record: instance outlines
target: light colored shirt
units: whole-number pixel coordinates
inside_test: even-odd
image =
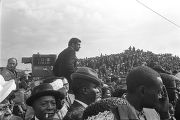
[[[76,99],[74,100],[76,101],[86,108],[88,105],[84,103],[83,102]]]
[[[36,117],[35,115],[35,120],[40,120]]]

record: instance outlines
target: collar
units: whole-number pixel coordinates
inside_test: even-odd
[[[73,51],[74,49],[74,48],[70,46],[68,47],[71,48]]]
[[[128,101],[126,97],[127,97],[127,93],[126,93],[124,94],[123,94],[122,98],[126,100],[130,105],[132,109],[134,109],[136,114],[139,119],[140,120],[146,120],[146,118],[143,108],[142,111],[140,111],[136,110],[134,106],[131,105]]]
[[[74,100],[76,101],[86,108],[88,105],[84,103],[83,102],[76,99]]]
[[[40,120],[36,117],[35,115],[35,120]]]

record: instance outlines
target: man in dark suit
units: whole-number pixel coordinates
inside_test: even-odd
[[[83,113],[83,112],[88,105],[92,103],[101,99],[101,93],[99,89],[101,82],[99,78],[98,77],[97,73],[93,69],[86,67],[79,67],[76,72],[72,73],[71,77],[72,79],[72,89],[75,96],[75,100],[71,106],[69,110],[63,120],[81,120]]]
[[[26,100],[26,104],[32,107],[34,111],[34,117],[31,118],[31,120],[53,120],[56,118],[54,118],[57,111],[57,109],[61,109],[62,105],[61,103],[65,96],[63,91],[59,90],[54,90],[53,86],[51,84],[47,83],[43,83],[38,86],[34,87],[34,88],[30,97]]]
[[[68,44],[68,48],[64,49],[58,56],[58,57],[54,65],[53,70],[54,75],[60,77],[65,77],[68,81],[70,86],[69,86],[71,90],[71,80],[70,76],[74,71],[75,73],[77,59],[76,54],[77,51],[79,51],[80,47],[81,40],[77,39],[79,38],[71,38]]]

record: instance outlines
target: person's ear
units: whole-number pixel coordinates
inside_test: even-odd
[[[146,94],[145,90],[145,86],[142,85],[138,87],[138,93],[141,95],[139,96],[144,96]]]

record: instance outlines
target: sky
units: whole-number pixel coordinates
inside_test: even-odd
[[[1,0],[1,21],[0,28],[1,26],[0,39],[1,37],[0,45],[0,66],[6,66],[8,58],[13,57],[17,58],[19,63],[17,67],[22,68],[28,67],[20,62],[23,57],[31,57],[39,52],[41,54],[58,54],[67,47],[68,42],[72,37],[76,37],[82,40],[80,51],[76,53],[78,58],[100,56],[100,54],[113,54],[120,53],[129,48],[129,46],[135,46],[135,48],[151,51],[156,54],[161,53],[170,53],[174,55],[180,56],[180,6],[180,0],[138,0],[140,1],[134,0]],[[169,19],[171,23],[155,13],[156,12],[158,13]],[[138,2],[140,2],[151,8],[154,12],[148,9]]]

